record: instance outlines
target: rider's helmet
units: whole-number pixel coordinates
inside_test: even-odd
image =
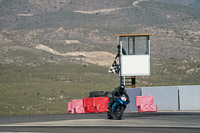
[[[118,87],[116,89],[120,94],[124,94],[125,88],[125,86],[123,84]]]

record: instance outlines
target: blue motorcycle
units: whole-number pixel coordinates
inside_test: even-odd
[[[126,110],[127,103],[128,105],[130,101],[123,95],[121,97],[117,98],[115,102],[112,104],[111,109],[112,110],[109,110],[107,114],[107,118],[110,119],[120,120],[122,117],[124,113],[125,108]]]

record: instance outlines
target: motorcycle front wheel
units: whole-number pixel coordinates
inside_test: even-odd
[[[117,120],[121,120],[122,117],[124,112],[125,107],[123,106],[119,106],[121,105],[117,106],[115,110],[113,112],[113,119]]]

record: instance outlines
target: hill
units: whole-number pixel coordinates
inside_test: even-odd
[[[0,3],[1,19],[0,24],[1,31],[0,38],[2,41],[1,49],[17,49],[14,47],[19,45],[25,49],[28,47],[34,51],[36,46],[40,44],[47,46],[62,53],[80,51],[105,51],[113,53],[116,53],[117,38],[112,37],[116,34],[123,33],[153,33],[152,40],[152,56],[155,58],[165,57],[169,58],[174,57],[182,59],[195,59],[199,60],[199,26],[200,17],[199,10],[188,7],[171,4],[162,3],[154,1],[140,1],[135,4],[134,1],[129,0],[121,1],[108,1],[104,0],[99,2],[93,0],[85,1],[76,1],[62,0],[54,2],[52,1],[35,1],[35,2],[23,0],[13,0],[9,1],[5,0]],[[72,40],[76,40],[80,43],[66,43]],[[4,63],[5,59],[1,59],[1,62]]]

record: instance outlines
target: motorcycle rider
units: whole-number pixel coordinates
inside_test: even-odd
[[[116,90],[112,91],[112,97],[111,97],[107,106],[108,106],[108,110],[112,111],[111,110],[111,108],[113,104],[116,100],[118,98],[122,96],[122,95],[126,95],[125,96],[129,102],[129,97],[125,89],[125,87],[123,84],[121,85],[114,89]]]

